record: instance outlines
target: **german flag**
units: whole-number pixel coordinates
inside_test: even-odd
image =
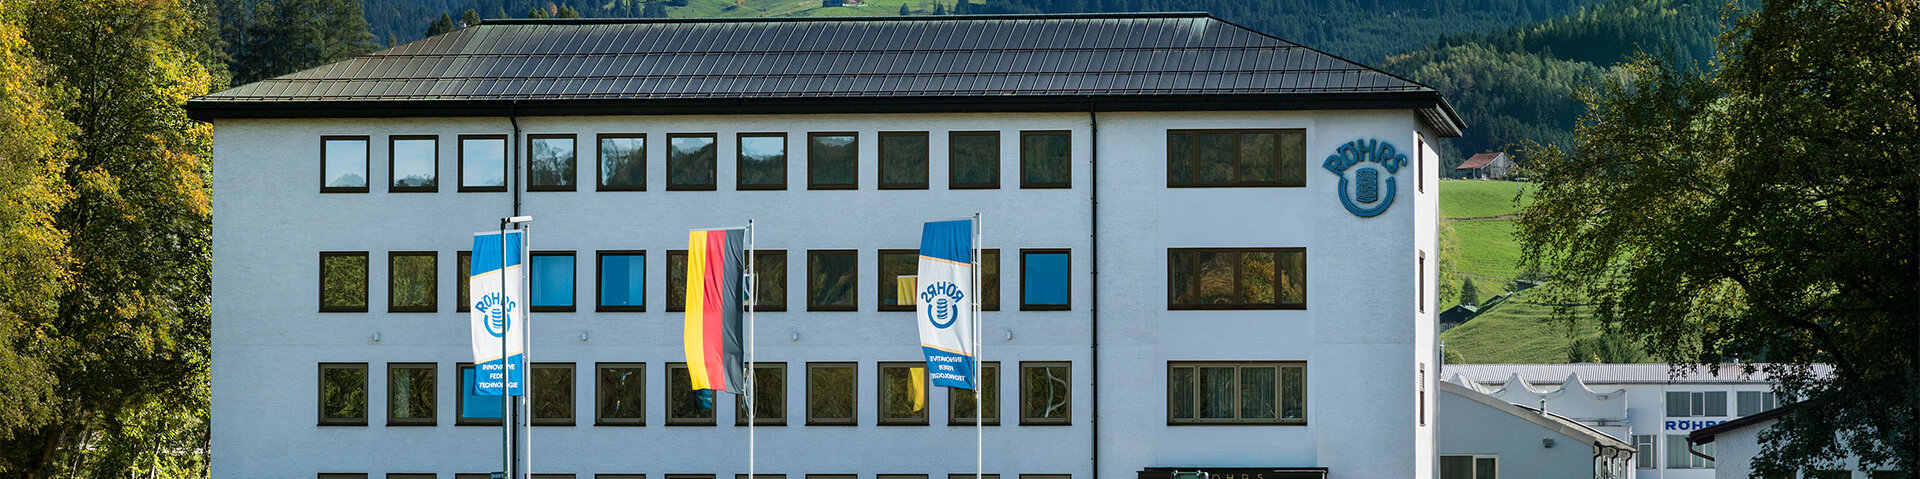
[[[744,273],[746,265],[744,250],[745,231],[740,229],[690,230],[687,252],[687,278],[683,340],[692,390],[708,389],[739,394],[745,392],[745,377],[743,373],[744,314]]]

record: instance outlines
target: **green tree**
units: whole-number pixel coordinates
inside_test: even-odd
[[[946,15],[947,11],[943,2],[936,1],[934,5],[933,11],[932,15]]]
[[[0,402],[8,405],[0,410],[0,444],[5,444],[21,432],[36,430],[50,423],[57,407],[56,377],[40,354],[42,343],[33,326],[55,314],[57,300],[70,286],[71,274],[66,233],[56,226],[56,215],[71,198],[71,191],[60,177],[72,152],[67,142],[72,128],[58,113],[59,102],[56,91],[45,84],[48,72],[33,56],[20,23],[26,13],[20,4],[0,4],[0,151]],[[6,471],[19,457],[0,451],[0,471]]]
[[[1480,293],[1472,278],[1465,278],[1460,289],[1460,299],[1458,303],[1462,305],[1475,305],[1479,304]]]
[[[558,7],[553,18],[580,18],[580,13],[576,10],[569,6],[563,5]]]
[[[248,83],[313,67],[373,51],[378,48],[358,0],[260,0],[256,2],[233,2],[222,15],[221,36],[227,43],[234,83]]]
[[[475,9],[466,9],[462,16],[461,21],[464,27],[470,27],[478,25],[483,21]]]
[[[439,35],[451,32],[456,28],[452,21],[451,16],[447,13],[443,12],[439,17],[431,22],[424,35],[430,37]]]
[[[910,15],[910,10],[907,4],[902,4],[899,10],[898,15],[902,16],[906,16]]]
[[[539,7],[535,7],[530,10],[527,18],[539,19],[550,18],[550,14],[546,9]]]
[[[52,216],[53,225],[66,235],[68,283],[42,313],[23,316],[16,324],[35,339],[9,354],[37,356],[55,381],[51,401],[56,412],[35,426],[11,429],[0,442],[0,469],[18,477],[126,477],[136,470],[151,476],[205,475],[207,445],[210,227],[208,174],[211,128],[188,119],[181,107],[187,99],[208,92],[216,77],[200,63],[205,36],[189,0],[33,0],[25,4],[35,14],[20,17],[37,63],[46,67],[48,88],[62,92],[63,101],[49,109],[71,124],[68,161],[42,163],[59,166],[58,177],[73,194]]]
[[[1529,263],[1552,273],[1555,293],[1591,297],[1596,315],[1677,368],[1719,368],[1722,361],[1737,360],[1744,371],[1763,370],[1779,380],[1774,391],[1803,401],[1765,433],[1753,466],[1760,475],[1834,465],[1851,453],[1859,455],[1862,469],[1920,470],[1916,409],[1920,407],[1920,365],[1914,358],[1920,334],[1920,185],[1920,81],[1920,29],[1913,28],[1920,2],[1904,0],[1869,2],[1770,0],[1756,13],[1738,19],[1719,44],[1716,63],[1725,68],[1712,74],[1643,56],[1624,68],[1628,74],[1582,96],[1589,108],[1570,149],[1535,148],[1536,201],[1519,215],[1519,233]],[[1831,373],[1819,373],[1814,365],[1830,365]]]

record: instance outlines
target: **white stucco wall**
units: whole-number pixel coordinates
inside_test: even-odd
[[[1567,434],[1541,425],[1447,389],[1441,392],[1438,441],[1439,455],[1476,455],[1497,457],[1498,477],[1531,478],[1592,479],[1594,475],[1592,440]],[[1553,447],[1546,447],[1543,439],[1552,439]]]
[[[788,251],[788,312],[758,314],[757,359],[788,363],[787,426],[758,428],[758,473],[799,476],[824,473],[945,474],[973,471],[973,429],[945,426],[946,394],[930,395],[931,426],[876,426],[877,362],[921,360],[909,313],[876,311],[877,249],[917,248],[921,222],[983,213],[984,246],[1001,249],[1002,310],[985,315],[983,359],[1002,363],[1002,425],[987,428],[987,474],[1093,474],[1092,340],[1094,235],[1099,235],[1100,476],[1126,479],[1147,466],[1322,466],[1336,478],[1427,477],[1433,468],[1433,428],[1417,426],[1415,368],[1425,362],[1429,404],[1437,401],[1431,306],[1416,307],[1416,252],[1427,252],[1427,301],[1433,301],[1435,158],[1428,157],[1422,195],[1405,169],[1395,205],[1377,218],[1356,218],[1338,204],[1336,177],[1318,165],[1339,145],[1354,138],[1388,140],[1413,160],[1416,123],[1412,112],[1101,113],[1099,117],[1099,231],[1092,231],[1092,131],[1087,114],[817,115],[521,118],[522,134],[576,133],[580,192],[524,192],[522,214],[535,216],[534,249],[576,251],[576,313],[535,313],[532,359],[576,363],[575,427],[535,427],[536,470],[562,473],[745,474],[746,429],[732,426],[731,399],[721,397],[716,427],[665,427],[665,363],[681,361],[680,314],[664,312],[666,251],[685,248],[685,230],[756,222],[760,248]],[[456,193],[458,134],[509,134],[505,118],[220,120],[215,133],[213,468],[216,477],[312,477],[317,472],[482,472],[498,468],[498,427],[454,426],[457,362],[470,360],[465,313],[454,313],[455,251],[468,249],[472,232],[493,228],[511,209],[512,193]],[[1304,426],[1167,426],[1166,364],[1182,360],[1307,360],[1308,423]],[[1307,309],[1294,311],[1167,311],[1168,247],[1307,247]],[[1307,186],[1300,188],[1166,188],[1165,131],[1188,128],[1306,128]],[[1073,361],[1072,426],[1018,426],[1017,369],[1019,361]],[[810,361],[859,361],[858,427],[805,426],[804,365]],[[647,362],[647,427],[592,427],[594,362]],[[805,312],[805,252],[810,249],[859,249],[859,312]],[[317,362],[368,362],[369,420],[365,427],[315,426]],[[386,427],[387,362],[438,362],[439,424],[432,427]],[[646,249],[647,313],[593,313],[594,250]],[[439,313],[386,313],[387,251],[439,251]],[[1020,248],[1071,248],[1071,311],[1019,311]],[[1000,190],[948,190],[946,131],[1001,130]],[[1020,130],[1071,130],[1073,141],[1072,189],[1019,189],[1018,143]],[[320,251],[369,251],[370,281],[367,313],[316,313]],[[647,133],[647,192],[593,192],[594,134]],[[859,190],[806,190],[806,132],[857,131],[860,135]],[[734,191],[736,132],[788,132],[788,190]],[[439,193],[387,194],[387,135],[440,135]],[[718,133],[718,192],[665,191],[667,133]],[[877,190],[879,131],[930,131],[929,190]],[[320,136],[370,135],[372,193],[318,194]]]

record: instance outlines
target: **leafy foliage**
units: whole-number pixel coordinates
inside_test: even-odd
[[[1675,365],[1716,368],[1727,359],[1754,361],[1741,367],[1779,377],[1776,393],[1806,400],[1766,433],[1754,466],[1763,475],[1834,463],[1856,453],[1865,469],[1884,464],[1911,471],[1920,466],[1915,410],[1920,407],[1920,368],[1912,346],[1920,343],[1920,237],[1920,145],[1920,61],[1920,32],[1913,29],[1920,2],[1909,0],[1866,2],[1774,0],[1738,22],[1721,38],[1717,60],[1725,69],[1715,74],[1644,56],[1624,67],[1625,75],[1582,97],[1588,108],[1570,150],[1544,146],[1530,150],[1540,188],[1519,221],[1529,263],[1553,274],[1558,293],[1590,296],[1597,316],[1645,345],[1653,356]],[[1832,365],[1832,374],[1815,374],[1814,364]]]
[[[27,10],[11,3],[0,5],[0,401],[8,405],[0,410],[0,445],[13,438],[17,431],[29,431],[45,426],[58,406],[55,388],[58,379],[38,353],[45,339],[34,324],[56,314],[58,298],[71,288],[72,275],[67,232],[56,226],[56,215],[71,199],[72,191],[61,175],[72,155],[69,142],[73,127],[57,111],[64,101],[58,88],[47,84],[48,70],[32,54],[20,22]],[[0,453],[0,474],[16,473],[11,454]]]
[[[221,3],[219,15],[220,37],[226,44],[226,53],[232,57],[233,84],[244,84],[317,66],[373,51],[377,48],[358,0],[228,0]],[[417,25],[404,32],[383,32],[406,41],[416,40]]]

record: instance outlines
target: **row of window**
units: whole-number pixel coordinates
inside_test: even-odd
[[[1305,364],[1300,362],[1172,362],[1168,370],[1168,424],[1306,424]],[[1017,379],[1019,425],[1068,425],[1072,416],[1072,368],[1070,362],[1022,361]],[[859,367],[855,362],[809,362],[805,364],[805,424],[811,426],[857,426]],[[646,363],[595,363],[592,377],[594,426],[644,426],[646,422]],[[432,426],[438,424],[438,363],[387,363],[387,426]],[[928,384],[923,362],[880,362],[875,404],[880,425],[929,425]],[[368,363],[323,363],[319,365],[319,425],[365,426],[368,421]],[[532,424],[544,426],[575,426],[575,363],[533,363]],[[666,363],[665,420],[671,426],[715,426],[715,411],[690,385],[685,363]],[[984,362],[980,376],[982,408],[976,412],[973,392],[948,388],[947,425],[973,426],[977,414],[984,425],[1000,425],[1000,363]],[[785,363],[754,363],[754,425],[779,426],[787,425],[787,367]],[[498,400],[469,404],[468,393],[456,397],[455,425],[497,425]],[[475,377],[471,363],[457,363],[462,391],[472,391]],[[749,416],[748,405],[735,395],[735,426],[745,426]]]
[[[1681,391],[1668,391],[1666,395],[1666,417],[1727,417],[1727,391],[1685,392]],[[1762,391],[1741,391],[1736,393],[1736,412],[1738,416],[1743,417],[1774,409],[1784,404],[1775,393]]]
[[[438,475],[434,473],[389,473],[383,476],[387,479],[437,479]],[[366,479],[370,477],[367,473],[319,473],[317,479]],[[999,479],[999,474],[987,474],[957,473],[948,475],[947,479]],[[592,474],[591,479],[645,479],[646,474]],[[930,479],[928,474],[876,474],[874,479]],[[806,474],[804,479],[858,479],[859,474]],[[1071,474],[1018,474],[1018,479],[1071,479]],[[664,474],[663,479],[716,479],[714,474]],[[531,479],[576,479],[576,474],[531,474]],[[488,479],[489,473],[455,473],[453,479]],[[751,479],[786,479],[786,474],[753,474]],[[736,474],[734,479],[749,479],[747,474]]]
[[[1168,309],[1305,309],[1306,300],[1305,248],[1179,248],[1168,250]],[[859,258],[858,250],[808,250],[807,255],[807,311],[857,311]],[[642,312],[646,304],[645,250],[598,250],[594,312]],[[1020,310],[1069,310],[1071,295],[1070,249],[1021,249]],[[438,253],[431,251],[389,251],[388,312],[437,312]],[[320,257],[320,312],[364,312],[368,310],[369,252],[321,252]],[[575,251],[535,251],[530,257],[531,306],[535,312],[575,311]],[[913,311],[913,295],[901,293],[901,279],[917,274],[918,250],[879,250],[875,305],[878,311]],[[756,311],[785,311],[787,306],[787,258],[785,250],[757,250],[753,253]],[[982,310],[1000,310],[1000,251],[986,248],[982,252]],[[667,312],[683,311],[686,259],[684,249],[667,251]],[[467,311],[469,301],[466,281],[470,252],[456,252],[455,279],[456,311]]]
[[[858,250],[808,250],[807,255],[807,311],[856,311],[859,303],[859,259]],[[597,267],[594,305],[595,312],[643,312],[646,305],[646,250],[603,250],[595,252]],[[1020,249],[1021,288],[1020,309],[1024,311],[1068,310],[1070,305],[1070,249]],[[437,312],[438,251],[396,251],[388,253],[388,312]],[[320,252],[320,312],[364,312],[368,311],[369,252]],[[567,312],[576,310],[576,253],[572,251],[534,251],[528,260],[532,312]],[[878,250],[879,270],[875,303],[879,311],[914,311],[912,288],[900,289],[902,277],[911,278],[918,271],[918,250]],[[783,250],[754,250],[755,311],[785,311],[787,307],[787,253]],[[666,256],[667,312],[683,311],[685,300],[686,251],[669,249]],[[982,310],[1000,310],[1000,252],[996,249],[982,249]],[[465,312],[469,307],[468,274],[470,251],[458,251],[455,264],[456,311]]]
[[[1168,130],[1168,185],[1172,187],[1296,187],[1305,185],[1305,130]],[[1001,131],[953,131],[948,133],[949,189],[996,189],[1000,187]],[[811,132],[806,134],[808,190],[857,190],[859,182],[859,132]],[[594,178],[596,191],[645,191],[647,177],[647,134],[595,134]],[[878,169],[879,189],[929,189],[930,133],[925,131],[878,132]],[[1071,133],[1067,131],[1019,131],[1020,188],[1071,188]],[[741,133],[736,135],[736,190],[783,190],[787,188],[788,133]],[[715,191],[718,182],[717,133],[666,134],[667,190]],[[578,134],[536,134],[527,136],[527,192],[578,190]],[[388,192],[437,192],[440,157],[439,137],[434,135],[388,135]],[[457,135],[457,179],[459,192],[505,192],[508,187],[507,135]],[[370,190],[371,149],[369,136],[322,136],[321,193],[364,193]]]

